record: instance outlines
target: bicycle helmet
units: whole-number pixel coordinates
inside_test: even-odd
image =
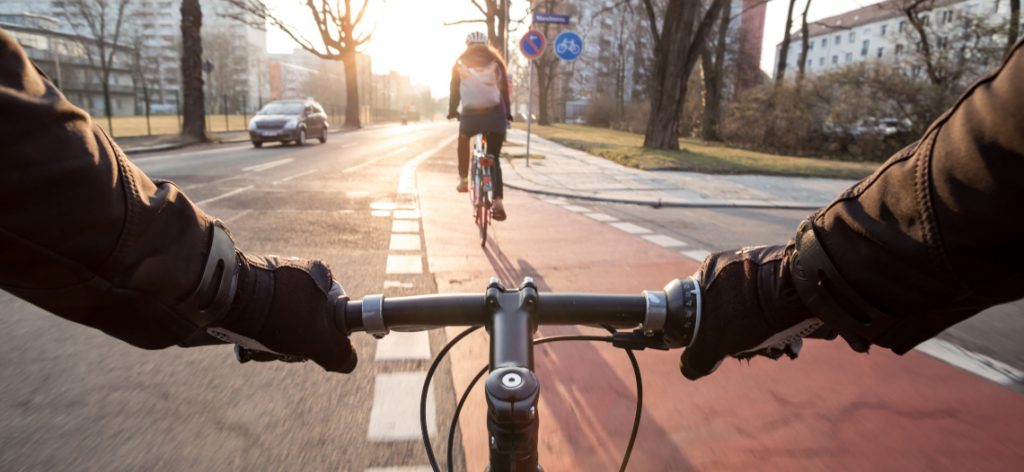
[[[478,45],[482,45],[487,43],[487,36],[483,32],[476,31],[469,34],[466,38],[465,42],[467,46]]]

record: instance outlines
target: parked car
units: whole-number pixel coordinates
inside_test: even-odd
[[[254,147],[259,148],[265,142],[281,142],[285,144],[293,143],[297,145],[304,145],[308,137],[316,137],[322,144],[327,141],[329,125],[326,114],[320,104],[313,100],[280,100],[267,103],[249,122],[249,136]]]

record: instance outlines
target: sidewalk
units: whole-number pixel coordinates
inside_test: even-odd
[[[751,175],[721,175],[674,171],[646,171],[625,167],[611,161],[569,148],[534,135],[531,139],[531,156],[540,154],[544,159],[532,159],[528,168],[524,159],[506,160],[506,166],[503,170],[504,183],[510,188],[536,193],[582,199],[659,206],[684,207],[720,207],[817,209],[831,201],[833,197],[853,184],[855,180]],[[508,140],[515,144],[506,146],[505,151],[510,155],[525,154],[526,132],[514,129],[509,131]]]

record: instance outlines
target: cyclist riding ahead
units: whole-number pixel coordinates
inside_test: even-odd
[[[503,184],[500,163],[500,152],[506,136],[507,123],[512,120],[506,66],[500,54],[492,47],[487,44],[487,36],[480,32],[473,32],[466,37],[466,49],[458,59],[452,70],[448,119],[460,119],[458,146],[459,181],[457,191],[468,192],[468,184],[471,136],[483,134],[487,144],[487,154],[494,157],[492,173],[493,187],[493,200],[492,213],[494,220],[501,221],[507,219],[503,203]],[[457,111],[461,101],[462,112]]]

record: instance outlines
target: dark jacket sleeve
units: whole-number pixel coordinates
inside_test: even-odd
[[[44,309],[78,323],[91,326],[142,348],[162,348],[179,342],[197,329],[174,308],[191,295],[198,285],[211,235],[211,219],[195,206],[172,183],[149,180],[96,125],[85,112],[69,103],[31,64],[18,44],[0,29],[0,141],[4,146],[0,159],[0,288]]]
[[[951,109],[934,122],[919,141],[893,156],[873,174],[849,189],[811,219],[819,240],[837,269],[859,295],[893,320],[870,330],[873,334],[851,333],[900,353],[990,306],[1024,297],[1024,101],[1024,41],[1017,46],[998,71],[972,85]]]
[[[460,76],[458,72],[458,62],[452,67],[452,76],[450,84],[449,109],[448,116],[453,116],[457,113],[459,104],[461,100],[460,91]]]

